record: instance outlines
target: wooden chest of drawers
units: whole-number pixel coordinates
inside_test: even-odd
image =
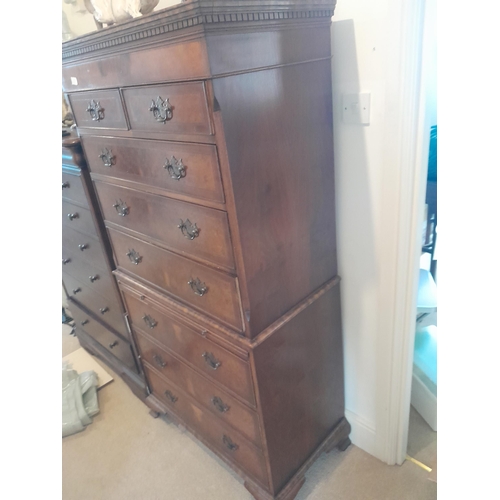
[[[330,22],[335,2],[326,0],[300,1],[243,2],[196,0],[67,42],[63,46],[63,86],[73,109],[96,196],[112,248],[116,276],[150,393],[145,401],[155,412],[167,414],[182,424],[244,478],[246,487],[256,499],[292,500],[303,483],[306,470],[322,452],[348,446],[350,427],[344,416],[344,386],[339,282],[336,259],[330,47]],[[92,255],[90,246],[76,255]],[[87,220],[75,219],[83,228]]]

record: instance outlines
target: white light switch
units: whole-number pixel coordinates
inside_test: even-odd
[[[361,124],[366,125],[370,123],[370,98],[371,94],[367,93],[361,94],[347,94],[343,95],[343,109],[342,114],[344,123],[349,124]]]

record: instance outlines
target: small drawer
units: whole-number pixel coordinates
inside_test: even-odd
[[[217,155],[216,147],[211,145],[132,139],[84,136],[82,141],[89,167],[92,173],[113,177],[183,196],[220,203],[224,203],[224,197]]]
[[[123,89],[123,94],[126,108],[128,113],[131,130],[169,134],[202,135],[211,135],[212,131],[204,83],[200,82],[149,86]]]
[[[239,402],[215,384],[209,381],[181,362],[142,335],[136,333],[136,339],[142,360],[152,366],[160,373],[195,398],[197,402],[225,422],[235,428],[253,442],[260,448],[259,422],[257,413]]]
[[[81,128],[92,128],[122,130],[127,130],[127,125],[119,91],[117,90],[105,90],[107,91],[88,92],[69,94],[69,100],[77,126]]]
[[[201,408],[184,392],[158,375],[156,371],[145,362],[144,369],[152,393],[161,401],[191,430],[198,434],[215,449],[237,465],[261,484],[267,488],[268,484],[265,458],[260,450],[245,439],[236,431],[209,412]]]
[[[68,275],[63,273],[63,281],[67,292],[70,298],[81,304],[92,312],[104,322],[109,325],[120,333],[126,332],[126,328],[123,311],[116,295],[114,294],[106,296],[96,293],[95,289]]]
[[[236,278],[205,266],[141,240],[122,233],[114,229],[108,228],[116,262],[119,268],[159,288],[170,295],[238,330],[242,331],[242,323],[238,287]]]
[[[255,407],[255,398],[249,364],[215,343],[202,336],[202,330],[196,331],[177,320],[169,316],[167,312],[151,306],[135,297],[129,292],[122,288],[122,292],[131,323],[134,328],[143,331],[182,358],[189,364],[211,379],[221,384],[231,392],[239,396]]]
[[[73,202],[86,207],[89,207],[89,205],[80,174],[71,174],[67,172],[63,171],[62,174],[62,198],[71,202]]]
[[[70,260],[66,263],[67,269],[74,266],[75,263],[84,261],[103,270],[107,269],[104,252],[100,242],[91,236],[77,231],[69,227],[63,227],[62,236],[62,256],[63,262]],[[67,264],[73,264],[71,266]]]
[[[91,211],[87,209],[77,206],[63,200],[62,205],[62,225],[70,227],[77,230],[97,237],[97,234]]]
[[[105,220],[142,234],[148,238],[153,238],[173,251],[198,259],[209,262],[230,271],[234,270],[234,262],[227,216],[226,212],[168,198],[163,196],[146,193],[101,182],[94,182],[103,215]]]
[[[82,310],[72,301],[69,308],[77,327],[82,329],[92,337],[123,363],[130,368],[137,372],[135,361],[130,344],[110,331],[102,324],[93,318],[88,314]]]
[[[81,258],[77,253],[75,258],[64,259],[64,254],[68,252],[63,251],[63,266],[62,264],[63,280],[66,275],[72,277],[83,283],[96,292],[105,297],[116,295],[116,286],[114,283],[114,278],[109,270],[104,269],[81,259]]]

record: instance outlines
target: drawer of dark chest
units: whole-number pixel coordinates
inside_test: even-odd
[[[113,355],[130,368],[137,371],[130,343],[113,333],[102,324],[80,308],[72,301],[69,306],[70,312],[74,319],[77,327],[82,329]]]
[[[83,182],[80,174],[75,172],[76,173],[70,173],[67,171],[62,171],[62,198],[66,200],[88,208],[89,204],[87,198],[83,185]]]
[[[109,325],[123,335],[127,336],[126,328],[122,308],[120,302],[115,294],[107,295],[102,295],[96,292],[96,288],[87,285],[67,274],[63,274],[63,282],[70,298],[81,304],[92,312],[104,322]]]
[[[66,265],[68,269],[77,263],[83,261],[88,263],[103,270],[107,269],[105,254],[101,244],[97,239],[87,234],[79,232],[69,227],[63,227],[62,234],[62,253],[63,265],[66,260]]]
[[[81,259],[77,253],[76,258],[64,258],[64,250],[63,252],[63,263],[62,267],[63,275],[68,275],[87,285],[90,289],[94,290],[101,295],[105,297],[116,294],[115,289],[114,278],[111,273],[107,270]]]
[[[131,237],[113,229],[108,228],[116,263],[123,270],[158,287],[164,292],[190,305],[194,308],[200,310],[241,331],[242,325],[239,292],[236,278],[185,258],[139,239]]]
[[[170,350],[211,379],[223,385],[228,391],[239,396],[255,407],[255,398],[249,363],[243,360],[218,344],[206,338],[206,330],[189,327],[173,317],[165,310],[150,306],[144,300],[140,300],[127,290],[122,287],[122,293],[132,326],[137,329],[145,332],[166,348]]]
[[[251,443],[244,439],[241,435],[208,411],[204,410],[199,406],[184,392],[163,378],[151,367],[145,363],[144,370],[153,394],[160,400],[187,426],[196,433],[212,447],[224,456],[235,463],[242,469],[263,485],[268,485],[265,459],[261,451]]]
[[[62,225],[75,229],[78,231],[86,233],[97,237],[97,233],[90,209],[83,208],[63,200],[62,203]]]
[[[201,200],[224,203],[224,196],[217,154],[215,146],[210,145],[148,140],[105,137],[83,136],[82,141],[90,171],[96,174],[118,178],[130,182]]]

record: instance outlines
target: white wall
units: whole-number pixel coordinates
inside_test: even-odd
[[[332,21],[332,62],[334,117],[334,156],[336,175],[338,252],[341,281],[346,381],[346,415],[353,428],[351,436],[353,443],[372,454],[386,461],[381,438],[387,440],[387,431],[380,423],[384,408],[379,407],[390,399],[388,387],[391,375],[387,364],[388,354],[382,350],[393,341],[388,339],[388,332],[394,329],[397,301],[396,295],[398,274],[397,264],[400,250],[398,235],[401,222],[398,211],[404,178],[400,144],[396,138],[401,120],[401,69],[404,63],[403,57],[405,30],[402,20],[409,17],[404,11],[399,0],[339,0]],[[371,121],[369,125],[350,125],[342,122],[342,94],[371,93]]]

